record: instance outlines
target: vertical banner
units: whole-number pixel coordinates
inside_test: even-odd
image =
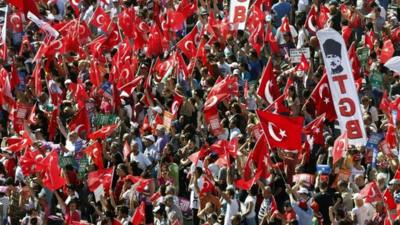
[[[347,131],[348,139],[348,143],[351,145],[366,145],[366,134],[362,117],[359,100],[352,71],[348,57],[346,46],[342,37],[338,32],[331,28],[327,28],[317,32],[317,37],[319,41],[320,45],[329,82],[332,98],[334,104],[340,127],[342,133]]]
[[[244,30],[245,28],[246,19],[248,12],[249,4],[250,0],[231,0],[230,3],[229,18],[229,22],[233,24],[238,30]]]

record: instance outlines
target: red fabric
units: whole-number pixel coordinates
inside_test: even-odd
[[[85,149],[85,153],[92,158],[92,159],[94,163],[97,167],[100,170],[104,169],[103,156],[103,150],[102,145],[100,142],[96,141],[96,142],[90,145]]]
[[[133,91],[137,85],[138,85],[142,82],[144,77],[143,76],[139,76],[137,77],[131,81],[120,87],[121,92],[124,91],[130,95]]]
[[[240,179],[235,181],[235,186],[239,189],[246,190],[250,190],[253,185],[254,185],[255,181],[259,179],[261,175],[262,171],[263,170],[257,170],[257,173],[250,179],[246,180],[245,177],[244,177]]]
[[[282,22],[280,28],[279,26],[279,30],[283,33],[288,32],[290,32],[290,29],[289,18],[285,16],[285,17],[282,18]]]
[[[333,164],[334,164],[343,157],[348,148],[348,145],[347,132],[346,132],[341,135],[335,140],[334,145],[332,150]]]
[[[327,22],[329,18],[330,10],[330,9],[323,4],[321,3],[320,5],[319,12],[317,16],[317,25],[319,29],[323,29]]]
[[[81,129],[84,129],[88,135],[90,133],[91,129],[90,129],[91,127],[89,118],[88,113],[85,107],[82,107],[77,113],[69,123],[68,125],[68,129],[71,131],[75,130],[78,134]]]
[[[271,104],[278,98],[280,94],[278,84],[277,86],[275,74],[273,72],[273,64],[271,59],[270,59],[267,64],[263,71],[261,78],[260,84],[257,91],[257,94],[270,104]]]
[[[268,43],[270,47],[271,53],[275,54],[280,52],[280,48],[278,44],[278,43],[275,38],[270,27],[268,26],[266,30],[265,38],[265,42],[267,42]]]
[[[391,210],[395,210],[397,207],[397,205],[394,199],[392,194],[389,189],[386,189],[383,194],[383,199],[386,206],[388,207],[389,211]]]
[[[132,221],[133,225],[139,225],[145,223],[145,203],[143,200],[140,205],[136,208],[134,213],[132,217]]]
[[[104,126],[98,130],[95,131],[90,134],[89,137],[91,139],[104,139],[108,136],[109,136],[117,129],[118,125],[114,124],[110,125],[108,125]]]
[[[354,79],[355,80],[357,80],[361,78],[360,70],[361,68],[361,64],[357,55],[356,50],[356,44],[357,43],[353,42],[350,47],[348,51],[348,56],[352,67],[352,71]]]
[[[380,61],[383,65],[385,63],[393,56],[394,52],[394,48],[393,44],[391,40],[386,40],[383,45],[381,50],[380,57]]]
[[[318,26],[317,28],[316,25],[315,26],[318,17],[317,14],[317,7],[313,5],[312,5],[310,10],[309,11],[304,25],[307,30],[313,34],[318,30]]]
[[[103,32],[108,33],[108,29],[111,23],[111,19],[109,15],[106,13],[102,7],[97,7],[93,14],[91,19],[89,23],[96,27],[101,29]]]
[[[303,53],[302,53],[301,57],[300,62],[295,68],[295,71],[300,71],[307,72],[309,68],[309,64],[307,59]]]
[[[308,135],[312,136],[314,140],[312,141],[316,144],[318,144],[322,145],[325,143],[323,133],[324,122],[325,118],[325,114],[323,114],[309,123],[303,128],[303,132]]]
[[[54,191],[60,188],[66,184],[65,180],[61,175],[61,169],[58,164],[58,156],[56,150],[53,150],[50,154],[46,156],[43,160],[46,166],[44,176],[42,180],[44,186],[49,189],[49,190]]]
[[[185,21],[185,15],[179,11],[175,11],[171,9],[167,10],[167,19],[169,28],[173,31],[177,31],[181,30]]]
[[[171,112],[173,115],[177,115],[178,111],[179,111],[180,107],[183,103],[184,99],[184,96],[181,95],[176,92],[174,93],[173,102],[171,108]]]
[[[26,14],[30,11],[31,12],[36,15],[40,15],[35,2],[34,0],[7,0],[8,3],[13,5]]]
[[[88,176],[87,182],[89,191],[93,192],[100,184],[103,184],[104,190],[107,194],[111,187],[112,178],[114,170],[114,167],[112,167],[102,170],[97,170],[89,173]]]
[[[391,113],[389,112],[390,108],[390,100],[389,100],[387,91],[385,90],[382,97],[379,107],[379,109],[383,111],[388,117]]]
[[[293,150],[297,149],[301,149],[301,133],[303,122],[303,117],[288,117],[275,114],[268,112],[257,110],[256,112],[260,120],[261,124],[270,146]]]
[[[57,120],[59,117],[59,108],[56,108],[51,114],[48,126],[49,140],[54,141],[55,136],[58,128],[58,124]]]
[[[393,120],[389,120],[387,124],[387,129],[385,137],[386,143],[387,143],[389,148],[392,149],[396,148],[397,146],[396,130],[395,126],[392,121]]]
[[[196,39],[200,38],[199,37],[199,32],[197,28],[197,26],[195,26],[190,32],[177,43],[177,46],[185,55],[187,57],[190,59],[197,56],[196,55],[198,50],[196,46],[196,44],[200,41]]]
[[[326,117],[329,121],[333,121],[337,118],[333,103],[329,86],[327,76],[325,73],[311,94],[310,97],[313,101],[314,102],[317,113],[317,115],[322,115],[320,114],[326,113]]]
[[[368,203],[379,201],[382,201],[383,197],[376,182],[373,181],[373,182],[368,183],[360,192],[360,196],[365,199],[365,202]]]
[[[185,20],[189,17],[196,13],[198,9],[198,5],[197,0],[192,1],[194,2],[190,2],[187,0],[182,0],[179,5],[177,9],[177,11],[181,13],[183,16]]]
[[[67,210],[64,217],[65,219],[66,225],[76,225],[75,221],[76,222],[79,222],[80,220],[80,215],[78,211],[76,209],[71,215],[71,213],[68,208]]]
[[[200,195],[206,193],[210,193],[214,192],[215,188],[215,185],[213,181],[205,175],[201,176],[203,177],[203,185],[200,191]]]

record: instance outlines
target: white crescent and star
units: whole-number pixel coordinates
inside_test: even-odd
[[[61,40],[57,40],[53,42],[53,45],[54,49],[59,50],[62,48],[62,44]]]
[[[73,5],[78,6],[79,4],[80,3],[75,0],[73,0],[71,1]]]
[[[272,85],[273,85],[271,81],[267,81],[264,92],[264,94],[268,103],[273,103],[274,101],[272,96],[270,92],[270,87],[272,87]]]
[[[317,32],[317,29],[312,22],[312,19],[316,17],[313,15],[311,15],[308,20],[308,25],[309,29],[313,31],[313,32]]]
[[[172,108],[172,114],[176,114],[176,113],[178,110],[179,106],[179,102],[178,101],[174,101],[171,108]]]
[[[284,139],[283,138],[287,136],[286,133],[286,131],[281,129],[279,131],[280,138],[277,136],[273,128],[273,127],[277,127],[276,126],[274,123],[270,122],[268,124],[268,130],[270,135],[275,141],[280,142]]]
[[[208,109],[214,106],[218,101],[218,100],[217,96],[212,96],[211,98],[206,101],[205,105],[205,109]]]
[[[193,42],[192,41],[188,41],[184,43],[184,46],[186,50],[190,51],[193,50],[189,47],[191,43],[193,46]]]
[[[98,24],[102,24],[104,21],[104,15],[99,15],[98,17],[97,15],[96,21]]]

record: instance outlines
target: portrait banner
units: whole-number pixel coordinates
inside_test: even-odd
[[[336,31],[330,28],[326,28],[317,32],[317,36],[321,49],[331,92],[332,98],[342,134],[347,131],[348,139],[348,143],[351,145],[365,145],[367,140],[359,100],[350,62],[349,61],[346,46],[342,36]]]

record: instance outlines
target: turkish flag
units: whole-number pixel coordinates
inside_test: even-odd
[[[184,100],[184,96],[181,95],[175,91],[173,99],[173,102],[171,106],[171,112],[174,116],[177,115],[178,111],[179,111],[181,105],[183,104]]]
[[[290,32],[290,29],[289,18],[286,16],[282,18],[282,22],[280,27],[279,28],[280,32],[284,33],[289,32]]]
[[[158,191],[156,192],[150,197],[150,201],[152,202],[156,202],[161,196],[161,193]]]
[[[152,27],[151,28],[147,42],[147,50],[146,54],[148,57],[161,55],[163,51],[162,44],[163,35],[161,30],[160,29],[157,24],[154,23]]]
[[[347,132],[345,132],[342,134],[335,140],[334,145],[332,151],[333,164],[334,164],[342,158],[347,151],[348,149],[348,145]]]
[[[393,42],[398,43],[400,40],[400,27],[398,27],[394,29],[391,31],[392,36],[391,34],[391,37],[393,41]]]
[[[353,29],[353,28],[349,26],[342,26],[342,35],[346,45],[348,48],[350,39]]]
[[[210,193],[214,192],[215,188],[214,180],[213,182],[208,176],[204,175],[202,176],[203,178],[203,183],[202,187],[200,191],[200,195],[204,194],[205,193]]]
[[[356,44],[357,43],[353,42],[350,47],[348,51],[348,56],[352,67],[352,71],[354,79],[355,80],[357,80],[361,78],[361,73],[360,75],[361,69],[361,64],[357,55],[356,50]]]
[[[256,171],[257,174],[260,170],[261,172],[260,177],[264,178],[268,178],[270,175],[269,171],[270,159],[269,151],[268,146],[268,142],[265,135],[261,135],[261,136],[257,141],[253,149],[251,157],[251,160],[256,163],[257,168]],[[249,168],[245,169],[248,170],[248,169]],[[248,161],[250,160],[249,158]]]
[[[100,35],[100,36],[93,40],[89,43],[86,46],[92,56],[100,61],[106,61],[102,52],[103,45],[107,39],[107,36],[103,35]]]
[[[295,71],[300,71],[307,72],[309,68],[309,64],[307,59],[303,53],[302,53],[301,57],[300,62],[297,66],[296,64]]]
[[[301,149],[301,136],[304,117],[291,117],[283,116],[259,110],[255,110],[260,120],[263,129],[271,148],[272,147],[275,147],[292,150]]]
[[[101,87],[102,79],[102,75],[99,69],[99,62],[95,60],[91,60],[90,62],[89,75],[90,82],[96,87],[99,88]]]
[[[394,199],[392,194],[388,188],[386,189],[385,190],[383,194],[383,199],[386,207],[387,206],[389,210],[389,211],[393,210],[397,208],[397,205]]]
[[[176,32],[177,31],[181,30],[183,26],[183,22],[184,23],[186,18],[185,17],[181,12],[172,10],[173,9],[168,9],[167,12],[167,20],[168,25],[171,30]]]
[[[194,2],[190,2],[187,0],[182,0],[179,5],[177,9],[177,11],[181,13],[185,19],[185,20],[189,17],[196,13],[198,9],[198,4],[197,0],[192,1]]]
[[[328,19],[329,21],[330,9],[322,3],[320,5],[319,12],[317,16],[317,25],[319,29],[323,29],[327,23]]]
[[[390,114],[390,99],[388,98],[388,94],[386,90],[385,90],[382,97],[379,107],[379,109],[383,111],[388,117]]]
[[[312,5],[310,10],[309,11],[304,25],[307,30],[313,34],[315,34],[319,28],[315,25],[318,18],[317,7],[318,6]]]
[[[387,128],[385,138],[386,142],[391,149],[393,149],[397,147],[396,129],[395,125],[394,125],[392,120],[389,120],[387,124]]]
[[[303,128],[303,132],[308,135],[312,136],[314,140],[313,143],[317,144],[324,145],[325,142],[323,134],[323,130],[325,117],[325,114],[323,114],[309,123]]]
[[[229,141],[225,140],[219,140],[210,146],[210,149],[214,152],[218,154],[220,156],[226,155],[226,153],[227,153],[233,157],[235,158],[237,157],[238,143],[238,138],[233,138],[233,139]]]
[[[275,54],[280,52],[280,48],[277,41],[276,41],[275,37],[272,32],[272,28],[271,30],[270,25],[268,25],[266,29],[266,33],[264,37],[265,37],[265,42],[267,42],[268,43],[270,47],[271,53]]]
[[[153,179],[145,179],[139,176],[136,176],[128,175],[123,179],[128,180],[130,180],[134,185],[135,186],[135,190],[140,193],[143,193],[145,189],[149,184],[152,180]]]
[[[26,149],[32,145],[33,143],[29,136],[29,135],[25,134],[24,136],[14,143],[10,144],[9,142],[8,145],[8,146],[3,149],[9,151],[15,152],[15,153],[20,151]]]
[[[224,130],[220,123],[219,114],[218,116],[218,111],[217,107],[213,107],[213,106],[208,109],[209,110],[204,110],[204,115],[206,123],[210,126],[211,131],[214,136],[217,136],[225,132],[224,131]]]
[[[139,76],[122,86],[120,87],[120,91],[122,92],[124,91],[129,94],[129,95],[133,93],[134,89],[143,81],[144,76],[142,75],[140,76]]]
[[[49,136],[49,140],[54,141],[54,140],[58,126],[58,124],[57,120],[59,117],[59,108],[57,108],[53,111],[52,111],[49,119],[48,130]]]
[[[144,201],[142,201],[140,205],[136,208],[134,213],[132,217],[132,221],[131,221],[133,225],[136,225],[145,224],[145,208],[146,206]]]
[[[7,3],[8,3],[15,6],[17,8],[22,11],[23,11],[26,15],[29,11],[38,16],[39,15],[40,15],[35,2],[34,0],[8,0]]]
[[[380,191],[378,186],[375,181],[371,181],[373,182],[368,183],[359,193],[361,197],[365,199],[364,201],[367,203],[370,203],[378,201],[382,201],[383,197]]]
[[[391,40],[386,40],[383,45],[381,50],[380,57],[380,63],[384,64],[385,63],[393,56],[394,52],[394,48],[393,44]]]
[[[88,173],[88,177],[87,182],[89,191],[93,192],[100,184],[103,184],[104,189],[107,194],[109,190],[110,190],[112,182],[112,178],[114,171],[114,167],[111,167],[106,169],[93,171]]]
[[[95,131],[90,134],[89,137],[91,139],[105,139],[106,137],[110,135],[117,129],[118,125],[115,124],[104,126],[98,130]]]
[[[80,11],[79,6],[80,0],[69,0],[70,4],[70,5],[75,13],[75,16],[78,17],[79,17]]]
[[[337,118],[333,103],[330,89],[328,83],[327,75],[325,73],[311,94],[310,97],[313,101],[315,105],[316,113],[318,115],[322,115],[320,114],[326,113],[326,117],[329,121],[333,121]]]
[[[91,19],[89,23],[96,27],[101,29],[103,32],[108,33],[108,29],[111,23],[111,19],[109,15],[104,11],[102,7],[97,7],[93,14]]]
[[[31,111],[28,118],[28,123],[31,124],[37,124],[38,120],[37,122],[36,114],[37,104],[35,103],[31,110]]]
[[[273,65],[271,57],[263,71],[261,78],[260,84],[257,90],[257,94],[271,105],[274,101],[276,99],[280,96],[279,88],[276,82],[276,78],[274,73],[273,72]]]
[[[25,176],[28,176],[35,173],[34,167],[36,163],[36,157],[40,154],[39,151],[39,150],[32,151],[30,148],[26,148],[23,155],[19,158],[19,164],[21,167],[22,171]]]
[[[253,33],[259,26],[263,27],[263,24],[265,16],[263,11],[262,11],[260,7],[257,7],[253,5],[250,10],[249,16],[247,17],[246,26],[250,33]]]
[[[54,191],[60,188],[65,185],[66,181],[65,180],[62,176],[61,173],[61,169],[58,164],[58,155],[56,150],[53,150],[43,160],[43,161],[48,162],[46,167],[45,170],[44,176],[42,180],[43,185],[47,188],[52,191]]]
[[[190,59],[197,56],[196,55],[198,50],[197,47],[197,43],[200,41],[196,39],[199,38],[199,34],[197,26],[193,26],[195,27],[184,37],[178,42],[176,46],[185,54],[185,56],[189,58]]]
[[[135,11],[133,7],[123,7],[122,11],[118,14],[118,24],[125,35],[126,36],[130,38],[134,38],[137,34],[135,36],[135,32],[138,32],[133,24],[135,20],[136,16],[135,15]]]
[[[92,158],[93,161],[97,168],[101,170],[104,169],[103,156],[103,148],[101,143],[97,141],[96,142],[90,145],[85,149],[85,153]]]
[[[107,38],[107,42],[106,40],[105,45],[107,48],[112,48],[120,43],[122,39],[120,35],[119,30],[117,26],[118,25],[112,24],[111,28],[109,29],[111,30]]]
[[[364,44],[372,51],[374,49],[374,45],[375,39],[374,34],[372,31],[368,33],[365,33],[364,38]]]
[[[236,188],[244,190],[250,190],[253,185],[254,185],[255,181],[256,181],[260,178],[262,171],[263,170],[257,170],[257,172],[254,176],[254,177],[251,178],[247,180],[246,181],[245,177],[244,177],[240,179],[235,181],[234,184],[235,184]]]
[[[157,73],[156,77],[155,77],[157,81],[161,81],[163,78],[168,76],[171,74],[174,67],[175,61],[173,56],[171,55],[169,58],[164,61],[162,61],[157,58],[157,59],[154,65],[154,69]]]
[[[208,96],[212,96],[220,94],[228,94],[228,97],[232,96],[230,95],[239,96],[238,85],[238,80],[236,76],[229,75],[223,79],[220,77],[218,77],[218,78],[208,95]]]
[[[81,108],[68,124],[68,129],[71,131],[76,131],[79,135],[79,130],[82,129],[84,129],[85,130],[87,134],[89,134],[91,130],[91,127],[89,118],[88,113],[85,107]]]

